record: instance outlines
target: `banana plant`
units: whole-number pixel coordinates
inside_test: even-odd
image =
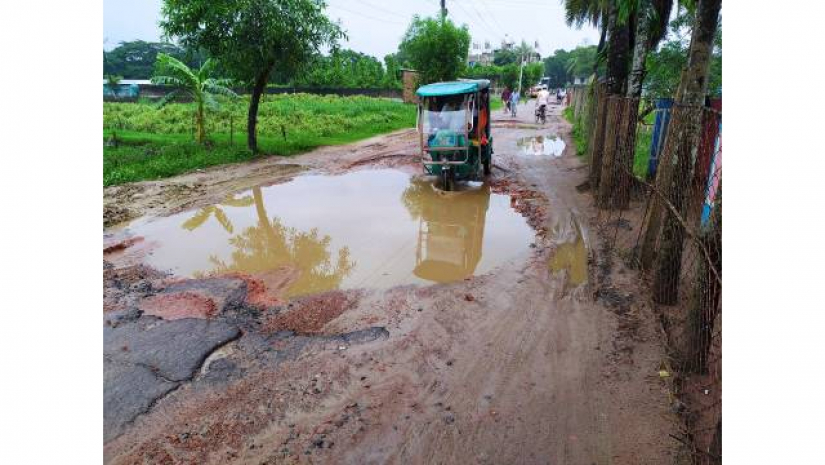
[[[228,79],[217,79],[211,76],[215,70],[216,64],[212,59],[208,59],[199,69],[194,70],[179,60],[169,55],[160,53],[157,57],[155,72],[152,78],[152,84],[170,86],[176,88],[157,103],[160,107],[170,102],[179,95],[189,95],[194,101],[197,107],[195,118],[196,123],[197,143],[204,143],[206,139],[206,130],[205,111],[206,107],[217,108],[217,103],[213,96],[218,95],[237,97],[236,93],[231,89],[232,81]]]

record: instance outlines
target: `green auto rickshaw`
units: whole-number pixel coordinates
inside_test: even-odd
[[[492,155],[492,138],[490,128],[490,80],[458,80],[460,81],[434,83],[422,86],[416,92],[419,99],[417,118],[417,127],[419,134],[421,155],[425,174],[437,176],[441,179],[443,189],[447,191],[455,190],[456,181],[477,181],[490,174]]]

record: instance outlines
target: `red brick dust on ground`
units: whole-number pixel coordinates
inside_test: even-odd
[[[214,317],[217,312],[216,304],[210,299],[196,293],[183,291],[185,292],[154,295],[144,300],[140,303],[140,308],[144,314],[155,316],[168,320],[174,320],[188,318],[200,318],[204,319]]]
[[[299,334],[319,334],[327,323],[333,320],[346,311],[356,306],[361,295],[354,292],[333,291],[297,299],[291,304],[292,308],[275,316],[263,324],[263,331],[271,333],[287,330],[293,331]]]
[[[492,193],[504,194],[510,196],[511,204],[512,208],[526,218],[528,223],[533,229],[537,231],[538,235],[543,236],[546,232],[543,226],[546,222],[547,216],[546,208],[542,206],[547,204],[545,196],[539,192],[535,190],[523,187],[516,182],[509,179],[494,179],[490,184]]]
[[[122,251],[144,240],[144,238],[140,236],[135,236],[137,237],[133,237],[119,241],[113,243],[105,246],[103,250],[104,255],[108,255],[117,252]]]
[[[285,304],[287,299],[283,296],[289,287],[299,278],[299,271],[293,268],[283,267],[269,272],[252,274],[235,272],[219,275],[223,277],[233,277],[243,280],[247,286],[247,290],[246,303],[261,308],[265,308],[277,306]]]

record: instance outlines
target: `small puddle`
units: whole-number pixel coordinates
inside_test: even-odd
[[[255,188],[232,196],[221,203],[129,226],[128,233],[144,238],[132,248],[143,249],[143,262],[153,267],[186,277],[201,277],[241,272],[256,276],[283,296],[290,297],[347,288],[385,288],[403,284],[449,282],[488,272],[498,265],[528,250],[536,235],[522,216],[511,208],[509,195],[491,193],[489,186],[479,183],[466,184],[460,191],[447,193],[437,189],[430,178],[417,177],[392,169],[360,171],[336,176],[312,175],[300,176],[287,183]]]
[[[520,147],[524,155],[541,155],[559,157],[563,154],[565,148],[565,144],[563,140],[556,136],[533,136],[531,137],[524,137],[517,140],[517,146]]]
[[[548,266],[552,273],[558,272],[563,270],[567,270],[568,282],[574,286],[580,285],[586,282],[588,277],[588,255],[586,245],[580,228],[574,219],[573,224],[575,231],[575,237],[572,241],[559,244],[549,262]]]

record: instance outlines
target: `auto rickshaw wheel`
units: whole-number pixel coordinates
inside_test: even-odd
[[[453,191],[455,188],[455,172],[451,166],[447,165],[442,167],[441,172],[443,191]]]
[[[482,157],[483,173],[484,176],[489,176],[491,173],[491,163],[492,153],[489,153],[487,157]],[[489,147],[487,147],[487,151],[491,151]]]

